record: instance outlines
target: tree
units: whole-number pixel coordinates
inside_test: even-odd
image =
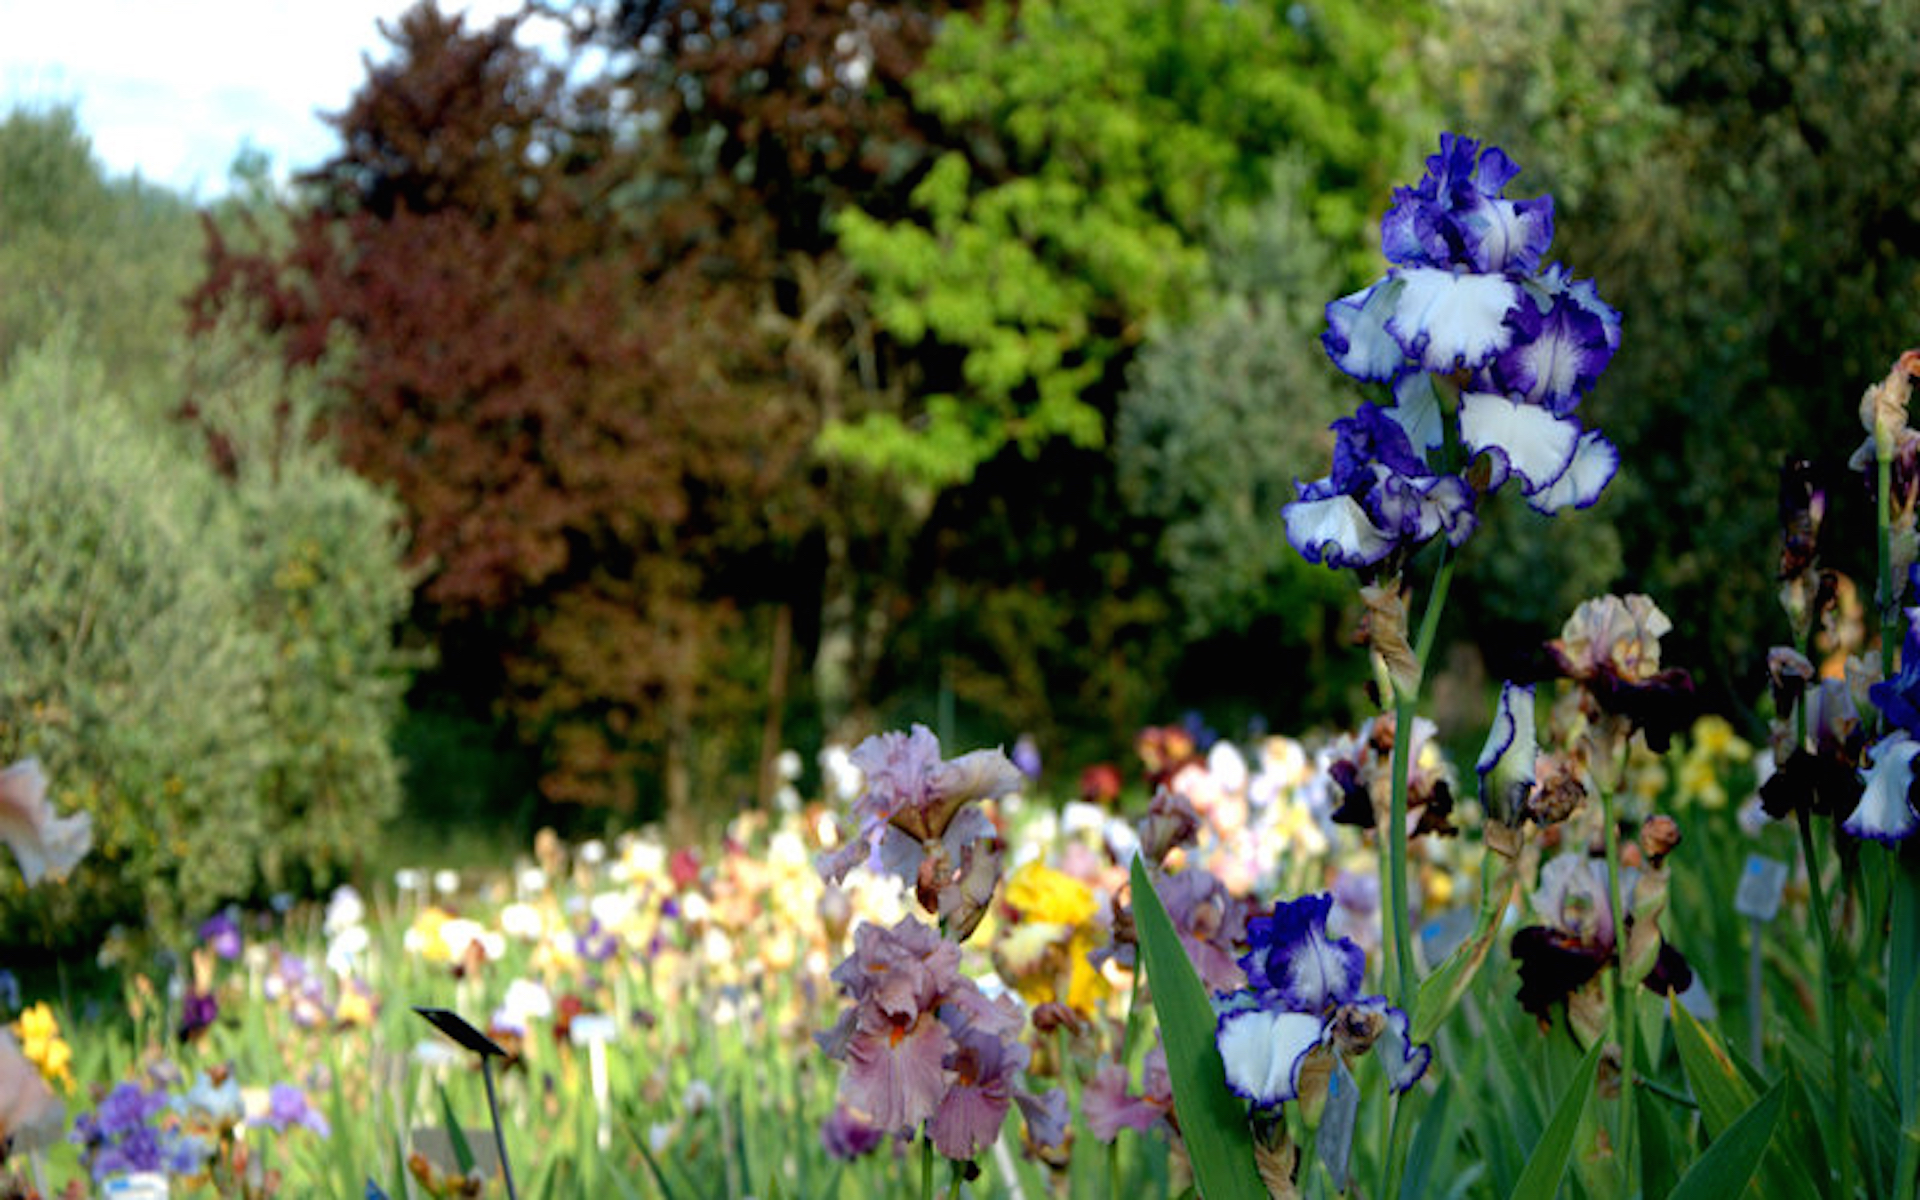
[[[1318,474],[1331,450],[1330,423],[1353,407],[1349,381],[1332,370],[1319,343],[1325,304],[1341,286],[1330,248],[1315,231],[1305,207],[1306,173],[1297,161],[1284,160],[1275,166],[1268,199],[1222,220],[1209,256],[1210,303],[1205,314],[1149,334],[1129,373],[1130,386],[1118,403],[1114,449],[1122,495],[1133,511],[1161,525],[1157,560],[1180,610],[1191,670],[1214,701],[1232,697],[1259,703],[1266,716],[1286,722],[1329,718],[1347,705],[1359,682],[1323,652],[1336,644],[1351,590],[1326,570],[1306,563],[1287,541],[1277,514],[1294,496],[1294,481]],[[1207,642],[1230,647],[1227,670],[1201,671]],[[1269,693],[1276,675],[1301,681],[1283,697]]]
[[[1785,629],[1768,597],[1778,550],[1775,509],[1778,471],[1787,454],[1840,464],[1864,438],[1854,407],[1861,391],[1913,337],[1911,314],[1920,304],[1920,202],[1909,183],[1920,168],[1920,147],[1903,133],[1903,116],[1920,103],[1920,69],[1908,53],[1912,6],[1797,0],[1747,6],[1613,0],[1604,4],[1478,5],[1467,12],[1472,40],[1428,56],[1441,72],[1467,82],[1452,106],[1475,131],[1500,142],[1527,168],[1522,181],[1555,193],[1566,258],[1589,266],[1607,298],[1624,312],[1622,350],[1593,400],[1594,418],[1623,451],[1618,493],[1602,510],[1620,529],[1626,585],[1655,592],[1676,623],[1674,660],[1687,663],[1719,704],[1744,706],[1760,689],[1763,648]],[[1835,490],[1829,530],[1871,529],[1864,484]],[[1869,579],[1873,552],[1864,541],[1830,547],[1827,559]]]
[[[838,453],[942,487],[961,481],[1006,445],[1031,453],[1056,436],[1090,449],[1105,443],[1114,377],[1154,319],[1180,323],[1203,303],[1211,222],[1265,193],[1269,157],[1288,149],[1309,165],[1312,226],[1334,245],[1356,250],[1369,196],[1385,190],[1384,169],[1409,141],[1401,121],[1415,101],[1402,70],[1419,9],[1386,20],[1340,0],[1310,5],[1045,1],[994,5],[947,22],[926,68],[912,79],[915,100],[947,130],[942,152],[917,179],[909,220],[881,212],[850,212],[841,219],[843,245],[872,283],[881,325],[904,344],[946,346],[959,365],[905,410],[876,412],[832,430],[829,445]]]
[[[410,518],[415,560],[423,571],[416,618],[438,638],[446,690],[503,701],[523,740],[540,750],[548,798],[633,809],[641,800],[641,767],[663,754],[675,807],[690,799],[683,757],[719,636],[732,620],[724,598],[707,595],[707,564],[740,536],[795,450],[788,420],[739,380],[755,347],[727,337],[753,324],[752,310],[656,252],[608,196],[627,183],[607,129],[570,120],[563,74],[515,43],[512,20],[475,31],[423,4],[388,31],[397,49],[338,119],[342,152],[305,178],[310,208],[293,218],[291,244],[250,253],[212,226],[203,321],[233,295],[249,296],[296,360],[313,358],[342,329],[350,337],[345,403],[326,422],[356,469],[394,487]]]
[[[0,280],[0,363],[54,335],[66,322],[78,321],[85,340],[98,349],[110,384],[120,388],[164,371],[173,353],[181,324],[179,299],[193,284],[196,221],[191,207],[178,196],[136,181],[106,179],[71,108],[15,110],[0,120]]]

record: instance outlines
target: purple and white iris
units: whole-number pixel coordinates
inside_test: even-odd
[[[1222,1000],[1215,1036],[1229,1088],[1257,1109],[1271,1111],[1311,1089],[1315,1078],[1323,1081],[1332,1055],[1358,1056],[1378,1044],[1395,1091],[1404,1091],[1422,1076],[1431,1058],[1430,1047],[1412,1044],[1408,1015],[1381,996],[1360,995],[1365,963],[1362,948],[1347,938],[1329,938],[1325,924],[1334,899],[1323,892],[1278,905],[1273,915],[1248,923],[1249,952],[1240,959],[1249,987]]]
[[[1908,629],[1903,641],[1900,669],[1893,678],[1872,685],[1868,695],[1889,725],[1891,730],[1870,748],[1858,777],[1864,786],[1859,802],[1841,824],[1851,835],[1888,844],[1904,840],[1920,828],[1920,813],[1914,808],[1913,793],[1916,757],[1920,757],[1920,608],[1907,608]]]
[[[1574,414],[1620,345],[1620,315],[1601,300],[1591,281],[1577,280],[1560,264],[1541,265],[1553,235],[1553,198],[1507,199],[1502,192],[1519,169],[1503,151],[1454,134],[1444,134],[1420,184],[1397,190],[1380,229],[1389,272],[1366,289],[1328,304],[1323,344],[1336,367],[1359,381],[1389,384],[1393,405],[1366,404],[1356,416],[1337,422],[1333,470],[1325,479],[1297,485],[1298,498],[1283,509],[1290,541],[1306,559],[1333,567],[1371,567],[1442,534],[1456,547],[1476,528],[1476,500],[1513,480],[1532,508],[1544,513],[1593,505],[1618,468],[1618,450]],[[1484,476],[1468,475],[1467,466],[1485,459]]]

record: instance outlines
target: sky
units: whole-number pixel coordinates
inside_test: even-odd
[[[364,55],[383,62],[390,55],[376,22],[398,18],[412,0],[0,0],[0,115],[22,107],[41,110],[70,103],[98,158],[112,175],[131,175],[205,200],[225,191],[231,165],[244,146],[267,152],[276,177],[319,164],[336,149],[336,138],[319,114],[342,110],[365,76]],[[519,7],[517,0],[442,0],[442,8],[485,22]]]

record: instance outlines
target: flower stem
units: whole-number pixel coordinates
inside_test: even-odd
[[[1419,698],[1417,684],[1410,694],[1396,689],[1394,695],[1395,736],[1393,753],[1388,828],[1382,832],[1386,901],[1389,907],[1393,973],[1390,993],[1403,1004],[1410,1005],[1417,980],[1410,926],[1407,872],[1408,846],[1407,815],[1414,726]],[[1423,678],[1455,566],[1448,547],[1443,543],[1430,594],[1423,613],[1413,650]]]
[[[921,1200],[934,1200],[934,1149],[929,1128],[922,1130],[921,1181],[920,1192]]]
[[[1390,994],[1402,1005],[1410,1003],[1409,992],[1416,977],[1411,938],[1407,873],[1408,847],[1407,822],[1411,748],[1418,699],[1413,696],[1395,696],[1395,725],[1388,827],[1382,831],[1385,862],[1386,892],[1393,950]]]
[[[1839,1170],[1839,1187],[1835,1195],[1851,1200],[1852,1192],[1850,1137],[1851,1068],[1843,1010],[1845,982],[1837,960],[1838,950],[1828,911],[1827,896],[1807,809],[1801,806],[1797,811],[1799,835],[1809,877],[1816,928],[1820,939],[1827,998],[1825,1017],[1831,1043],[1830,1052],[1833,1061],[1834,1103],[1833,1135],[1830,1151]]]
[[[1627,909],[1623,901],[1619,830],[1613,787],[1596,780],[1603,814],[1609,900],[1615,943],[1614,969],[1611,974],[1611,1008],[1615,1035],[1621,1051],[1618,1122],[1615,1133],[1615,1155],[1621,1172],[1622,1196],[1633,1194],[1633,1138],[1634,1126],[1633,1091],[1635,1027],[1632,984],[1626,979],[1626,960],[1629,944]],[[1623,744],[1617,781],[1624,780],[1627,752]]]
[[[1138,1032],[1140,988],[1142,964],[1136,959],[1131,979],[1128,1008],[1119,1062],[1126,1075],[1128,1086],[1132,1086],[1132,1055]],[[1114,1140],[1108,1144],[1107,1151],[1110,1195],[1120,1196],[1119,1142],[1124,1129],[1116,1131]]]
[[[1897,609],[1894,602],[1891,542],[1891,450],[1877,456],[1876,486],[1877,498],[1877,537],[1878,565],[1877,596],[1881,639],[1880,654],[1883,679],[1892,679],[1895,671],[1894,652],[1901,639]]]
[[[1414,958],[1407,879],[1409,784],[1419,688],[1417,684],[1410,692],[1394,691],[1394,735],[1387,828],[1380,830],[1385,881],[1383,901],[1388,905],[1389,916],[1383,920],[1383,935],[1390,936],[1392,976],[1390,994],[1411,1012],[1418,980]],[[1414,652],[1421,679],[1432,649],[1454,569],[1450,548],[1443,541],[1430,592],[1415,641]],[[1400,1118],[1400,1098],[1392,1095],[1388,1102],[1393,1113],[1387,1134],[1382,1197],[1396,1197],[1405,1153],[1406,1124]]]

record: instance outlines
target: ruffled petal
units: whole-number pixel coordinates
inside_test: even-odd
[[[1301,1066],[1306,1058],[1323,1040],[1325,1029],[1323,1018],[1303,1013],[1254,1009],[1228,1013],[1220,1018],[1215,1039],[1223,1064],[1228,1087],[1238,1096],[1261,1108],[1271,1108],[1298,1096]]]
[[[1412,1043],[1410,1032],[1410,1019],[1405,1011],[1389,1004],[1383,995],[1361,999],[1354,1007],[1385,1017],[1384,1023],[1372,1051],[1380,1060],[1395,1091],[1404,1092],[1423,1076],[1431,1060],[1431,1049],[1429,1045]]]
[[[1403,367],[1405,356],[1398,341],[1386,331],[1386,325],[1404,285],[1389,276],[1360,291],[1326,305],[1327,330],[1322,336],[1323,346],[1337,368],[1356,380],[1382,382],[1392,379]]]
[[[92,845],[91,814],[81,813],[57,819],[47,798],[48,781],[37,759],[27,758],[0,771],[0,840],[9,844],[29,888],[44,878],[63,878],[88,852]]]
[[[1494,468],[1488,487],[1497,490],[1511,473],[1521,479],[1522,492],[1530,496],[1550,486],[1568,470],[1578,448],[1582,431],[1577,421],[1556,416],[1546,409],[1486,393],[1470,393],[1462,397],[1460,420],[1462,442],[1473,455],[1489,454]]]
[[[1598,432],[1589,430],[1581,436],[1572,462],[1556,481],[1528,498],[1528,504],[1537,511],[1550,515],[1568,506],[1582,510],[1594,504],[1617,472],[1620,453],[1611,442]]]
[[[1439,268],[1411,268],[1397,273],[1403,284],[1386,322],[1386,330],[1423,370],[1444,373],[1481,366],[1510,345],[1513,333],[1505,317],[1521,299],[1520,287],[1503,275],[1459,274]]]
[[[1486,272],[1518,271],[1527,272],[1536,269],[1553,236],[1553,201],[1549,195],[1521,201],[1484,197],[1462,211],[1458,219],[1467,260],[1475,270]]]
[[[1397,543],[1392,537],[1372,524],[1362,506],[1351,496],[1335,495],[1320,499],[1300,499],[1283,507],[1283,514],[1290,543],[1308,562],[1323,563],[1333,569],[1371,565],[1384,559]]]
[[[1842,822],[1843,829],[1854,836],[1889,843],[1900,841],[1911,835],[1920,823],[1909,797],[1913,781],[1913,760],[1920,751],[1920,743],[1902,730],[1882,739],[1870,749],[1868,768],[1861,772],[1865,788],[1853,813]]]
[[[1601,317],[1567,292],[1552,298],[1530,297],[1507,316],[1513,331],[1512,345],[1495,360],[1495,372],[1502,390],[1565,415],[1593,385],[1613,357],[1617,325],[1610,330]]]
[[[1386,412],[1405,432],[1410,445],[1424,451],[1430,451],[1444,447],[1445,433],[1442,407],[1432,374],[1425,372],[1408,372],[1394,382],[1395,406]]]
[[[934,1115],[949,1089],[944,1062],[955,1046],[944,1026],[932,1014],[922,1014],[909,1025],[863,1028],[846,1043],[847,1070],[841,1081],[840,1099],[859,1118],[890,1132],[914,1128]]]
[[[1025,777],[1001,749],[970,751],[938,766],[932,773],[931,786],[933,794],[944,800],[965,802],[1001,798],[1020,789]]]
[[[1365,967],[1364,951],[1348,938],[1328,939],[1325,924],[1333,902],[1331,895],[1319,892],[1277,905],[1272,915],[1248,923],[1249,952],[1240,959],[1252,988],[1274,994],[1287,1009],[1315,1014],[1354,998],[1358,993]]]

